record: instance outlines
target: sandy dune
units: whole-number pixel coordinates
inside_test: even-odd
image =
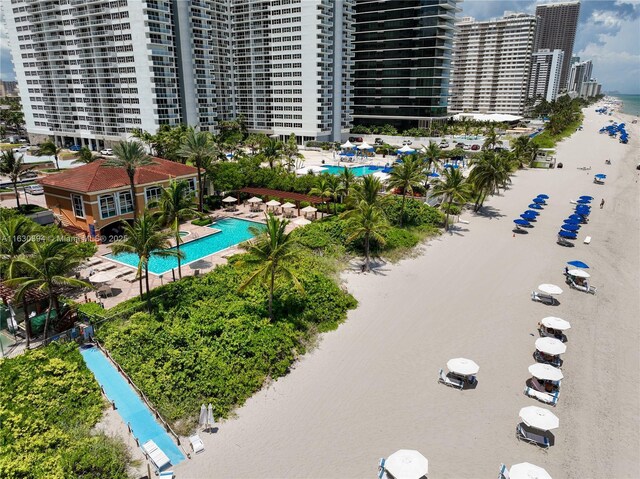
[[[378,459],[402,448],[417,448],[430,460],[430,478],[496,478],[499,464],[528,461],[545,467],[554,478],[640,478],[638,415],[640,396],[639,359],[640,277],[639,242],[638,125],[629,125],[632,144],[623,145],[596,132],[608,119],[588,109],[585,127],[559,146],[557,156],[564,169],[518,171],[508,192],[489,201],[484,216],[466,216],[471,222],[427,244],[421,256],[381,268],[375,275],[347,274],[344,280],[361,304],[337,331],[324,335],[318,348],[302,360],[293,372],[251,398],[234,419],[224,422],[216,435],[201,434],[208,450],[174,469],[179,478],[375,478]],[[541,404],[523,395],[540,319],[551,314],[571,321],[562,388],[556,412],[560,419],[555,445],[548,452],[515,440],[515,428],[520,407]],[[585,194],[596,197],[590,223],[582,228],[580,239],[590,234],[593,243],[565,249],[554,243],[559,226],[573,208],[569,201]],[[478,389],[460,392],[436,383],[437,372],[451,358],[460,356],[472,358],[480,365]],[[594,296],[568,289],[561,274],[566,261],[577,259],[587,262],[598,293]],[[512,223],[538,193],[550,194],[550,202],[529,234],[512,236]],[[565,290],[557,307],[531,302],[530,292],[543,281],[558,284]],[[607,184],[598,186],[591,181],[597,171],[608,174]],[[607,200],[603,210],[597,209],[601,198]],[[593,166],[589,172],[576,169],[581,166]]]

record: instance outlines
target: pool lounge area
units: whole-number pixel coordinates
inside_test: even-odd
[[[378,172],[382,172],[387,173],[389,169],[388,167],[372,165],[361,165],[359,166],[346,166],[356,177],[360,177],[364,176]],[[345,166],[327,165],[323,165],[322,168],[326,169],[326,172],[333,175],[337,175],[341,174],[344,170]]]

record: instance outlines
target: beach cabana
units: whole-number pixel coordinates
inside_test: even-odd
[[[272,213],[277,214],[276,212],[276,208],[280,206],[281,204],[279,201],[275,200],[271,200],[266,203],[265,203],[267,207],[267,211],[270,207]]]
[[[422,478],[428,474],[428,459],[419,452],[415,450],[398,450],[387,458],[384,464],[384,469],[395,479],[418,479]]]
[[[257,212],[261,211],[261,206],[263,202],[264,201],[260,198],[253,196],[255,197],[251,197],[247,202],[249,203],[251,213],[252,212]]]
[[[304,214],[305,218],[310,214],[314,214],[315,215],[318,210],[315,207],[311,206],[307,206],[303,208],[302,207],[301,212]]]
[[[237,198],[230,196],[226,196],[222,201],[225,205],[225,209],[228,211],[235,211],[236,207],[235,203],[238,201]]]
[[[544,469],[531,463],[526,462],[513,465],[509,470],[509,479],[552,479],[548,472]]]
[[[479,370],[479,365],[472,360],[464,358],[455,358],[447,361],[447,367],[450,373],[461,378],[466,382],[473,384],[477,381],[476,376]]]
[[[294,209],[296,206],[295,204],[288,202],[285,203],[281,205],[284,217],[293,217]]]

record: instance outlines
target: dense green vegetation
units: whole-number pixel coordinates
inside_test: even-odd
[[[46,348],[27,352],[13,359],[0,360],[0,476],[7,479],[22,478],[64,479],[81,477],[86,478],[126,478],[129,455],[125,445],[100,433],[91,433],[90,430],[100,419],[104,405],[98,384],[86,367],[76,345],[62,345],[52,344]]]

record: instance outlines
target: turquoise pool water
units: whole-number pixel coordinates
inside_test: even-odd
[[[93,374],[98,382],[103,388],[108,399],[115,402],[118,414],[122,417],[124,423],[130,425],[134,435],[141,445],[151,440],[168,456],[173,467],[184,460],[184,455],[162,426],[156,421],[154,416],[130,385],[101,351],[95,347],[88,347],[80,350],[86,364]]]
[[[381,167],[370,165],[365,165],[349,168],[354,174],[355,176],[359,177],[371,174],[380,171],[382,171],[383,167]],[[323,168],[326,168],[328,173],[334,175],[338,175],[344,171],[344,167],[340,166],[328,165],[322,165]]]
[[[214,223],[208,226],[222,231],[212,235],[194,240],[180,245],[180,251],[184,253],[186,258],[182,260],[182,266],[250,239],[254,235],[249,231],[250,227],[264,228],[262,224],[235,218],[226,218]],[[159,275],[178,267],[177,258],[171,257],[167,258],[152,256],[149,262],[149,272]],[[106,257],[133,267],[137,267],[139,259],[138,255],[131,253],[125,253],[117,255],[109,254]]]

